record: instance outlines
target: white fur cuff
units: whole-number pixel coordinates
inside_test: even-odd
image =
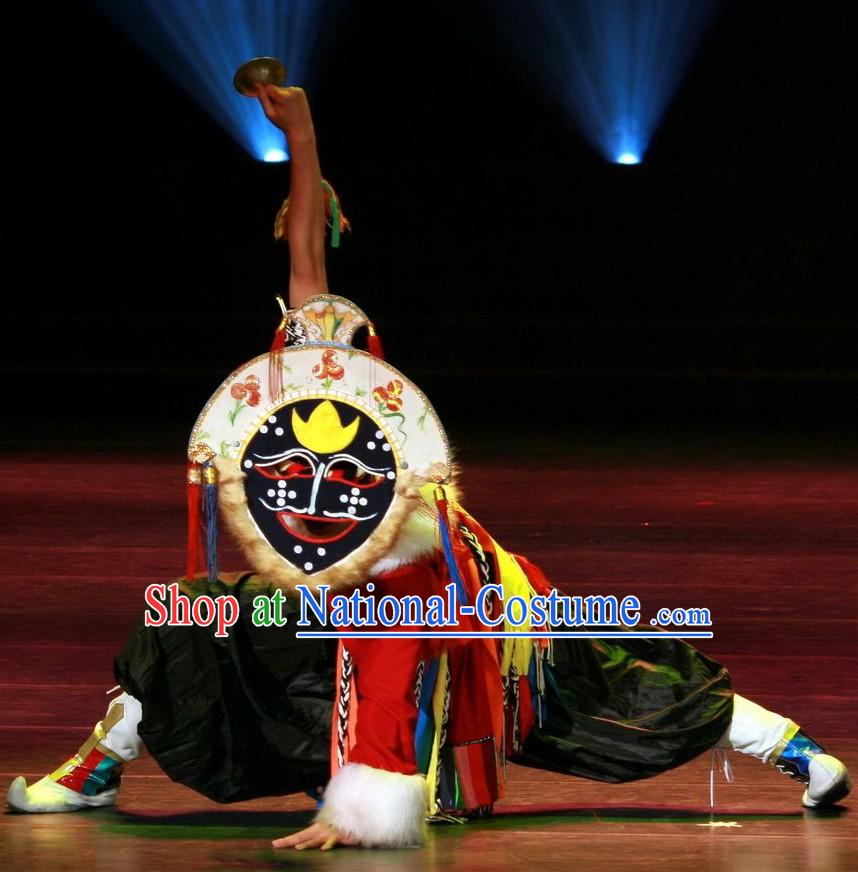
[[[347,764],[334,775],[324,793],[323,806],[316,820],[331,825],[343,833],[358,837],[362,846],[396,848],[414,846],[422,843],[428,802],[428,792],[424,777],[420,775],[411,776],[379,769],[362,764]]]

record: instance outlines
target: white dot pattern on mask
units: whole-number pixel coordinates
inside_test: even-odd
[[[380,431],[376,431],[375,435],[376,439],[383,439],[384,437],[383,433],[379,430]]]
[[[349,497],[345,494],[341,494],[339,498],[340,502],[345,503],[349,502]]]
[[[277,427],[276,429],[275,427],[275,435],[278,436],[282,436],[285,430],[281,427]]]
[[[277,420],[276,416],[271,416],[267,419],[269,423],[274,424],[278,421]]]
[[[268,497],[274,497],[276,496],[276,492],[274,489],[270,489],[266,492]]]
[[[371,441],[367,443],[366,447],[370,450],[374,450],[376,447],[376,443],[372,441]]]
[[[391,471],[388,471],[386,475],[386,476],[389,480],[393,480],[396,476],[395,472]]]
[[[350,493],[354,496],[359,496],[360,492],[359,488],[352,488]]]
[[[306,562],[304,565],[304,569],[307,571],[312,571],[314,565],[310,562]]]
[[[276,500],[277,507],[281,507],[285,506],[285,499],[280,498]]]
[[[300,545],[295,545],[292,551],[296,554],[301,554],[303,550],[302,546]]]
[[[367,498],[360,498],[359,501],[359,505],[363,506],[367,506],[368,502]]]
[[[320,548],[317,548],[317,552],[318,556],[325,556],[326,554],[326,549],[322,547],[318,547]]]
[[[391,447],[389,443],[386,443],[382,445],[382,449],[387,452],[391,451]]]
[[[290,499],[295,499],[297,496],[297,492],[293,490],[289,490],[287,493],[287,497]]]
[[[354,506],[350,506],[348,509],[348,513],[350,514],[354,514],[356,513],[356,509]]]
[[[262,425],[259,429],[260,432],[264,434],[268,432],[269,429],[267,425]]]
[[[248,468],[246,469],[252,468],[253,464],[254,463],[250,460],[245,460],[243,464],[244,468]]]

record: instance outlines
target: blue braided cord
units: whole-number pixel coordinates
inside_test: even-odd
[[[204,484],[204,507],[206,522],[206,549],[207,569],[209,580],[213,582],[219,578],[218,554],[217,550],[218,542],[217,519],[217,483]]]
[[[458,571],[447,526],[442,516],[439,520],[439,527],[443,551],[450,575],[455,584],[459,598],[460,604],[468,604],[468,600],[463,582]]]

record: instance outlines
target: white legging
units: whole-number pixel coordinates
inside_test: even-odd
[[[730,726],[718,743],[718,747],[729,749],[756,757],[764,762],[769,762],[770,756],[786,733],[791,721],[735,693],[733,715]],[[108,712],[117,704],[121,704],[124,710],[122,718],[111,727],[102,743],[108,748],[127,762],[139,757],[142,743],[136,730],[143,714],[141,703],[128,693],[124,692],[111,701]]]
[[[767,763],[772,753],[778,746],[792,722],[787,719],[735,693],[734,702],[733,717],[729,728],[719,742],[718,747],[730,749],[755,757]]]
[[[128,693],[124,692],[110,702],[105,720],[109,717],[111,711],[116,705],[121,705],[123,709],[122,717],[106,731],[105,738],[101,740],[101,744],[127,762],[135,759],[139,756],[142,744],[137,728],[142,716],[142,707],[140,702]]]

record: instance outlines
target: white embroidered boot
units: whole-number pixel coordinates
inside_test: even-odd
[[[137,758],[141,748],[141,741],[137,733],[137,727],[142,715],[141,704],[126,692],[111,701],[104,719],[97,724],[92,734],[76,754],[51,773],[28,787],[23,776],[17,777],[9,787],[6,798],[8,804],[14,811],[34,813],[66,812],[111,805],[116,801],[123,765]]]
[[[731,749],[753,756],[777,768],[806,786],[802,801],[804,806],[812,808],[832,805],[847,796],[851,788],[851,780],[845,765],[838,759],[826,753],[820,745],[800,730],[797,724],[740,696],[735,693],[733,718],[729,729],[719,742],[719,747]]]

